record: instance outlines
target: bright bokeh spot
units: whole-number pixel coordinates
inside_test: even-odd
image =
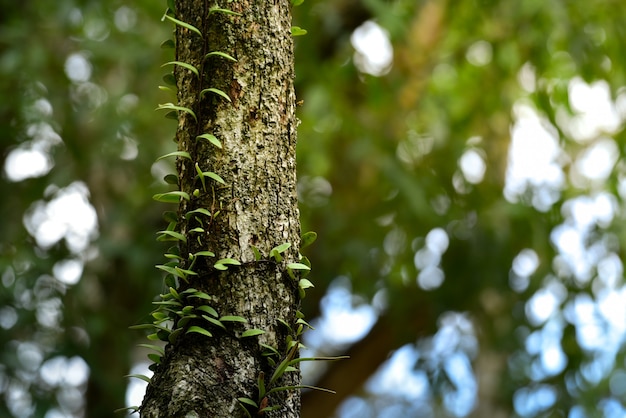
[[[56,279],[63,283],[67,285],[73,285],[77,283],[80,279],[82,275],[83,269],[83,261],[76,259],[68,259],[57,262],[53,267],[53,272]]]
[[[375,22],[370,20],[365,22],[354,31],[351,37],[352,44],[355,50],[354,59],[355,64],[360,71],[369,74],[376,76],[381,76],[387,73],[391,68],[393,57],[393,49],[387,32]]]
[[[482,40],[476,42],[470,46],[466,54],[466,58],[471,64],[475,66],[480,67],[487,65],[491,62],[493,54],[493,49],[490,43],[486,41]]]
[[[532,199],[531,203],[538,211],[547,211],[559,198],[561,189],[565,186],[565,177],[561,167],[561,159],[563,152],[558,143],[554,128],[550,126],[548,122],[538,116],[536,112],[529,106],[521,102],[514,106],[515,123],[511,131],[511,140],[504,192],[504,196],[511,202],[517,202],[522,195],[528,190],[532,192]]]
[[[68,186],[53,193],[53,198],[47,202],[42,200],[34,203],[24,217],[24,223],[28,231],[36,240],[38,245],[43,248],[48,248],[64,238],[70,250],[77,254],[85,250],[89,244],[97,235],[97,216],[95,210],[88,200],[89,193],[85,184],[81,182],[74,182]]]
[[[618,158],[619,151],[615,141],[609,138],[601,138],[582,151],[577,157],[575,163],[575,167],[578,172],[589,180],[602,184],[609,177]]]
[[[71,53],[67,58],[65,64],[65,70],[66,74],[70,80],[77,83],[89,81],[91,77],[92,72],[92,68],[91,64],[87,58],[84,53]]]
[[[469,183],[476,184],[482,181],[487,168],[487,166],[484,157],[475,149],[468,149],[462,156],[459,161],[459,166],[461,169],[465,178]]]
[[[53,166],[52,161],[47,154],[40,150],[19,148],[12,151],[7,157],[5,163],[5,171],[10,181],[17,182],[24,180],[28,178],[45,176],[50,171]]]
[[[329,289],[320,304],[322,315],[315,327],[318,332],[312,331],[306,334],[308,346],[317,347],[320,341],[325,341],[334,346],[353,343],[363,337],[373,325],[377,318],[377,314],[370,305],[363,303],[354,303],[356,296],[351,294],[347,280],[338,279]]]
[[[575,140],[581,142],[588,142],[604,134],[611,134],[617,131],[622,122],[622,120],[612,99],[608,82],[601,80],[588,85],[580,77],[574,77],[568,85],[570,104],[575,113],[572,117],[564,111],[557,113],[557,120],[561,128]]]
[[[4,171],[9,181],[18,182],[29,178],[45,176],[53,168],[54,162],[50,156],[51,149],[62,142],[61,138],[50,124],[44,121],[28,125],[26,129],[26,135],[29,139],[10,151],[4,163]],[[36,101],[32,108],[33,116],[38,117],[48,116],[53,112],[50,103],[46,100],[41,99]]]

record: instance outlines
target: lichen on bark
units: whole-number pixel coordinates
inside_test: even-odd
[[[177,162],[180,189],[191,196],[189,201],[180,201],[178,230],[188,238],[179,244],[181,256],[207,250],[215,253],[215,258],[203,257],[192,267],[197,274],[181,284],[181,290],[191,287],[211,295],[210,305],[222,315],[244,316],[248,324],[228,323],[226,332],[211,328],[212,338],[197,334],[181,334],[174,344],[170,344],[148,387],[141,409],[142,417],[230,417],[245,416],[236,399],[241,396],[256,399],[259,373],[271,376],[273,371],[262,351],[261,343],[269,345],[286,355],[289,330],[279,320],[294,324],[298,302],[297,283],[285,273],[285,262],[255,261],[253,246],[267,257],[273,247],[289,241],[292,245],[284,255],[287,262],[297,261],[300,231],[296,189],[296,130],[293,57],[293,42],[290,34],[291,16],[289,0],[245,0],[235,1],[177,0],[175,18],[196,27],[203,33],[201,37],[181,25],[176,26],[176,61],[188,63],[200,69],[200,78],[181,66],[174,67],[178,90],[178,105],[193,109],[198,122],[188,113],[180,112],[176,138],[178,149],[189,153],[192,159],[180,158]],[[270,405],[280,405],[282,409],[266,412],[266,417],[298,417],[300,397],[298,391],[282,391],[268,399]],[[214,215],[203,223],[204,232],[191,232],[198,224],[194,217],[185,218],[185,213],[203,207]],[[214,172],[224,179],[225,185],[206,177],[206,191],[196,173],[196,162],[201,170]],[[234,258],[242,263],[223,272],[215,269],[212,264],[220,258]],[[296,385],[300,382],[299,372],[285,373],[281,385]],[[221,149],[196,137],[205,133],[213,135],[223,144]],[[266,333],[256,337],[241,338],[242,330],[251,328],[263,329]],[[210,87],[226,92],[231,100],[209,92],[200,99],[200,91]],[[236,62],[214,55],[204,58],[211,51],[221,51],[236,58]],[[239,14],[211,13],[210,8],[215,6],[231,10]]]

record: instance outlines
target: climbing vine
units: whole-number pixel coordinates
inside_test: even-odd
[[[243,262],[234,258],[217,258],[207,239],[211,225],[223,212],[222,202],[215,198],[216,188],[229,187],[224,179],[195,158],[193,150],[180,149],[179,143],[179,149],[161,156],[156,160],[176,158],[179,175],[169,174],[164,177],[165,182],[178,188],[152,196],[157,202],[179,204],[179,212],[167,211],[163,214],[168,227],[157,232],[157,241],[174,243],[165,254],[166,262],[155,267],[164,273],[164,290],[154,303],[155,308],[150,314],[150,322],[133,326],[132,329],[147,330],[149,343],[139,345],[152,351],[148,356],[151,363],[150,370],[156,371],[169,351],[162,347],[163,343],[174,346],[182,335],[195,334],[209,339],[217,332],[225,333],[236,339],[254,338],[264,334],[266,330],[246,326],[249,320],[239,315],[221,315],[214,306],[215,296],[192,287],[192,280],[199,275],[197,267],[201,259],[203,268],[219,272],[256,263],[269,264],[284,271],[297,287],[300,298],[304,298],[307,289],[314,286],[308,278],[312,263],[300,252],[316,240],[316,232],[307,232],[301,236],[298,259],[290,262],[283,254],[293,246],[288,242],[280,243],[271,249],[268,254],[263,254],[259,248],[252,246],[254,261]],[[312,327],[305,321],[303,313],[298,309],[294,323],[278,317],[277,321],[288,331],[283,350],[259,341],[263,356],[272,373],[268,378],[263,371],[258,373],[256,399],[244,395],[236,398],[247,417],[279,409],[281,405],[270,405],[268,396],[276,392],[306,388],[332,391],[305,385],[279,385],[284,373],[297,372],[297,364],[303,361],[336,360],[344,357],[327,357],[300,358],[296,355],[303,346],[301,339],[303,332]],[[195,143],[205,142],[218,151],[225,152],[217,132],[202,132],[197,116],[199,107],[209,94],[232,104],[231,96],[216,86],[206,85],[209,81],[207,61],[217,59],[229,63],[239,62],[234,51],[211,50],[203,53],[202,63],[193,63],[176,60],[166,62],[161,67],[174,69],[163,77],[165,85],[158,87],[163,91],[177,93],[177,71],[189,71],[200,85],[199,93],[191,103],[182,104],[180,98],[177,105],[171,102],[158,105],[157,109],[166,111],[165,117],[177,120],[189,116],[195,123]],[[162,20],[201,39],[205,36],[202,30],[177,18],[175,1],[169,0]],[[179,190],[182,183],[179,176],[185,167],[192,167],[195,178],[193,190]],[[208,14],[229,17],[243,16],[232,10],[213,6],[208,9]],[[194,200],[208,193],[213,197],[211,206],[188,209]],[[293,36],[304,35],[307,31],[294,25],[291,30]],[[162,43],[162,48],[175,48],[175,40],[169,39]],[[128,375],[143,380],[150,385],[152,380],[144,375]],[[293,6],[300,5],[304,0],[290,0]],[[142,408],[133,406],[125,409],[137,412]],[[188,248],[199,248],[199,251],[187,252]],[[194,241],[192,246],[188,240]]]

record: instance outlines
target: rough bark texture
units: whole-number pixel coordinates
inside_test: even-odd
[[[198,273],[180,288],[192,287],[211,295],[210,305],[221,315],[237,315],[248,319],[248,324],[227,323],[228,332],[202,324],[214,334],[212,338],[196,334],[183,334],[166,348],[166,353],[147,390],[141,411],[142,417],[246,417],[236,398],[245,397],[257,400],[257,378],[264,372],[266,384],[273,371],[262,351],[261,343],[276,347],[283,357],[286,353],[289,330],[279,320],[294,324],[298,300],[297,283],[286,274],[285,263],[297,261],[300,233],[297,203],[295,158],[296,138],[295,97],[293,89],[293,42],[290,34],[291,16],[289,0],[240,0],[236,1],[178,0],[175,18],[192,25],[202,32],[202,37],[181,26],[176,26],[176,60],[191,64],[200,70],[200,78],[181,66],[174,67],[178,90],[178,104],[194,110],[198,122],[188,113],[180,112],[177,136],[178,150],[190,152],[191,160],[180,158],[177,162],[180,190],[190,193],[191,199],[180,204],[178,229],[188,240],[179,245],[181,256],[209,249],[216,254],[214,258],[200,258],[192,269]],[[266,399],[267,406],[280,405],[280,410],[264,413],[268,417],[299,417],[300,393],[294,390],[278,392]],[[252,246],[256,247],[267,261],[271,248],[287,242],[292,244],[282,263],[255,260]],[[214,172],[224,179],[224,185],[206,177],[206,191],[196,173],[196,162],[201,170]],[[216,260],[229,257],[242,263],[223,272],[212,267]],[[290,372],[279,382],[280,386],[299,384],[299,372]],[[195,137],[205,133],[215,135],[223,145],[222,149]],[[207,88],[217,88],[227,93],[233,103],[211,92],[199,98],[200,91]],[[198,208],[207,208],[214,217],[199,216],[186,219],[185,214]],[[241,338],[241,332],[253,328],[265,330],[262,336]],[[241,14],[241,16],[208,12],[215,5]],[[211,51],[220,51],[236,57],[237,63],[216,55],[204,58]],[[207,232],[189,232],[200,225]]]

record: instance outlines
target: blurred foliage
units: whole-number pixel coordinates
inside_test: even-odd
[[[309,31],[296,42],[296,88],[299,99],[299,179],[303,230],[317,230],[320,240],[306,252],[313,264],[315,288],[304,302],[308,317],[318,316],[326,288],[340,285],[351,289],[354,308],[373,302],[380,318],[369,334],[351,348],[323,345],[316,349],[351,351],[354,360],[332,364],[319,379],[323,384],[339,373],[351,380],[331,386],[339,395],[316,402],[305,393],[302,416],[325,416],[315,408],[345,400],[339,416],[624,416],[626,385],[623,343],[626,327],[626,294],[623,281],[623,202],[625,190],[624,139],[626,57],[621,51],[626,41],[626,11],[619,1],[508,1],[308,0],[294,10],[296,24]],[[143,355],[132,350],[137,338],[126,327],[142,321],[162,283],[153,266],[162,258],[153,234],[162,227],[162,206],[151,201],[168,166],[153,163],[156,156],[171,151],[174,126],[152,110],[166,98],[156,88],[166,70],[159,67],[171,53],[158,48],[171,29],[159,20],[165,6],[151,1],[34,0],[29,2],[3,2],[0,17],[0,151],[5,167],[0,182],[0,341],[0,416],[108,416],[124,403],[125,385],[122,378]],[[52,203],[74,191],[97,213],[97,227],[85,236],[71,228],[72,218],[48,241],[38,237],[55,215]],[[354,32],[369,20],[385,30],[393,48],[393,62],[375,76],[364,71],[367,58],[355,50]],[[409,366],[423,388],[407,398],[403,383],[391,390],[372,377],[393,349],[409,347],[414,354]],[[33,177],[15,179],[6,168],[19,150],[45,159],[49,167]],[[527,179],[514,179],[512,138],[526,154]],[[80,266],[80,281],[73,285],[66,260]],[[89,370],[87,382],[62,371],[82,367]],[[552,151],[534,147],[543,140],[556,143]],[[604,107],[590,99],[604,92]],[[543,162],[552,175],[540,177]]]

